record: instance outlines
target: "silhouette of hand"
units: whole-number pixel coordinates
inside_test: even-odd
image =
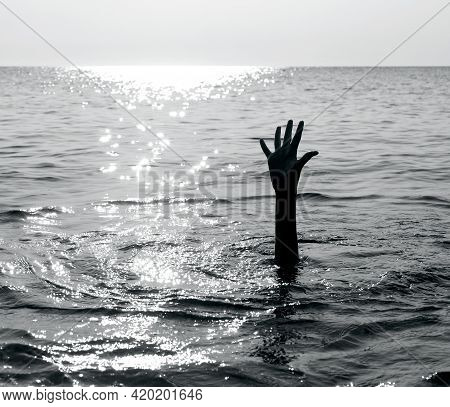
[[[296,192],[296,190],[302,169],[309,160],[319,153],[316,151],[312,151],[305,154],[299,159],[297,159],[297,151],[301,138],[304,126],[304,122],[300,121],[295,134],[292,139],[293,120],[289,120],[286,127],[283,143],[281,145],[281,127],[277,127],[275,134],[275,151],[271,153],[264,140],[260,139],[260,144],[263,151],[268,159],[268,163],[272,185],[276,192],[292,192],[293,188]]]

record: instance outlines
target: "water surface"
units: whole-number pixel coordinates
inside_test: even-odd
[[[275,127],[292,118],[307,122],[363,74],[364,68],[147,67],[88,68],[89,77],[67,68],[0,68],[0,186],[0,385],[114,385],[137,386],[164,385],[281,385],[286,386],[421,385],[444,383],[425,377],[449,370],[449,295],[450,161],[449,68],[378,68],[305,130],[301,150],[318,149],[320,153],[305,170],[298,200],[298,223],[302,260],[296,270],[279,270],[273,263],[274,199],[258,138],[272,139]]]

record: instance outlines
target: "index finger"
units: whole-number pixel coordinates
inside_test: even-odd
[[[300,121],[297,128],[296,132],[291,144],[295,151],[298,149],[298,146],[301,140],[302,134],[304,127],[304,121]]]

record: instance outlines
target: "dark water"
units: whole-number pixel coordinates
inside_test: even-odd
[[[168,67],[164,68],[95,68],[87,79],[75,71],[49,68],[0,68],[0,122],[0,384],[5,385],[263,385],[305,386],[390,385],[443,385],[450,369],[449,267],[450,179],[450,68],[382,68],[375,71],[307,128],[300,148],[320,150],[320,155],[310,163],[301,182],[298,219],[302,261],[296,270],[279,270],[273,263],[273,197],[258,137],[271,138],[275,127],[290,118],[308,121],[363,73],[364,68],[315,68],[305,69]],[[95,87],[97,83],[159,134],[159,141]],[[436,371],[443,377],[426,380]]]

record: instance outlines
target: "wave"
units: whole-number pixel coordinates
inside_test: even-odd
[[[388,277],[375,286],[370,287],[369,291],[375,294],[386,294],[388,291],[396,294],[411,294],[415,292],[427,292],[434,293],[436,289],[448,286],[450,279],[446,269],[444,267],[440,268],[431,266],[427,266],[421,270],[410,270],[404,273],[390,273]]]
[[[433,204],[437,206],[439,206],[450,207],[450,200],[444,198],[431,195],[423,195],[419,196],[403,196],[399,198],[407,203],[421,203],[419,204],[426,203]]]
[[[148,205],[164,203],[165,204],[178,204],[182,203],[193,204],[202,203],[229,204],[235,202],[242,202],[246,201],[274,199],[276,195],[272,194],[266,194],[264,195],[253,195],[237,197],[232,199],[227,198],[209,197],[197,197],[175,198],[165,197],[167,198],[159,198],[140,200],[136,199],[118,200],[110,200],[97,204],[100,205]],[[323,201],[335,201],[358,200],[372,200],[384,198],[384,196],[375,194],[361,195],[334,196],[321,193],[301,193],[296,195],[299,200],[300,198]]]
[[[336,334],[330,334],[331,338],[322,340],[326,350],[340,350],[338,351],[362,347],[368,340],[372,340],[376,336],[391,336],[392,331],[402,331],[425,325],[433,325],[439,323],[439,317],[431,315],[422,315],[406,319],[396,320],[387,320],[371,321],[366,323],[356,324],[351,324]]]
[[[8,210],[0,212],[0,222],[2,223],[17,222],[25,220],[30,216],[37,217],[45,217],[51,215],[57,215],[65,213],[72,213],[72,211],[66,208],[61,207],[49,206],[34,208],[26,209],[16,209]]]
[[[84,386],[88,386],[94,383],[98,386],[114,386],[143,387],[172,387],[178,385],[159,371],[153,371],[149,369],[127,369],[122,371],[112,368],[106,368],[102,370],[96,369],[83,369],[77,371],[77,381]]]
[[[316,192],[306,192],[297,194],[297,200],[325,202],[366,201],[372,201],[385,199],[396,205],[415,204],[431,204],[442,207],[450,207],[450,200],[440,197],[427,195],[419,196],[407,196],[393,197],[377,194],[353,195],[333,195]],[[169,205],[182,204],[188,204],[192,205],[206,203],[210,203],[216,205],[237,203],[242,202],[256,201],[275,200],[275,194],[265,194],[263,195],[252,195],[230,198],[208,197],[201,197],[159,198],[140,200],[135,199],[119,200],[112,200],[103,202],[98,205],[136,205],[141,206],[157,204],[165,204]],[[214,215],[203,215],[206,216],[216,216]]]
[[[373,200],[377,199],[384,198],[383,196],[375,194],[362,195],[354,196],[356,195],[340,196],[334,196],[321,193],[313,192],[306,193],[301,193],[297,194],[297,199],[303,199],[323,201],[335,201],[358,200],[364,200],[368,199]],[[276,198],[274,194],[269,194],[263,195],[239,197],[234,200],[238,201],[261,200],[272,199]]]
[[[109,298],[97,298],[105,300],[103,304],[99,303],[91,303],[92,305],[82,307],[66,306],[60,307],[29,302],[16,303],[6,307],[8,309],[27,309],[47,315],[60,315],[72,318],[76,320],[89,316],[106,316],[110,317],[124,315],[132,315],[156,317],[178,321],[193,321],[205,323],[228,320],[232,320],[234,316],[222,313],[217,313],[217,308],[220,307],[229,311],[234,308],[237,312],[246,310],[245,306],[238,306],[234,307],[227,303],[217,304],[213,307],[214,302],[205,304],[205,309],[199,310],[194,306],[195,300],[191,303],[192,309],[181,309],[178,305],[178,301],[169,302],[165,308],[161,309],[143,309],[140,305],[128,300],[125,298]],[[116,303],[109,305],[111,299],[117,300]],[[189,300],[184,303],[188,304]]]
[[[324,201],[336,201],[359,200],[374,200],[378,199],[385,198],[384,196],[376,194],[358,195],[351,195],[335,196],[319,193],[303,193],[296,196],[298,197],[315,200]]]
[[[142,242],[132,243],[125,246],[119,247],[118,250],[127,252],[126,251],[142,249],[148,247],[157,246],[158,248],[167,247],[176,247],[181,245],[178,243],[173,242],[153,241],[145,241],[147,242]]]
[[[103,202],[99,203],[99,205],[139,205],[143,206],[163,203],[166,204],[190,204],[205,203],[209,202],[214,203],[229,203],[233,202],[227,199],[212,197],[200,197],[196,198],[192,197],[184,198],[176,198],[167,197],[163,198],[153,198],[141,200],[137,199],[115,200],[110,200]]]
[[[184,308],[187,308],[191,307],[197,309],[215,310],[217,309],[224,310],[249,311],[254,311],[264,309],[256,306],[249,303],[237,302],[232,302],[224,300],[215,299],[187,298],[180,298],[176,300],[176,304]]]
[[[29,341],[34,339],[34,338],[28,331],[20,329],[8,328],[0,328],[0,343],[4,344],[13,341],[17,340],[17,338],[22,338],[20,339],[25,340]]]
[[[9,386],[14,385],[19,385],[23,386],[32,385],[51,386],[55,385],[64,386],[72,386],[73,382],[67,374],[60,370],[58,366],[51,362],[51,355],[46,351],[38,347],[26,344],[18,343],[0,343],[0,384]]]

